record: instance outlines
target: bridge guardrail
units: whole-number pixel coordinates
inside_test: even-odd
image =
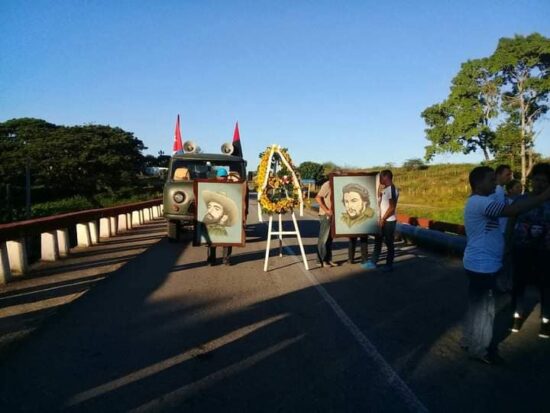
[[[15,275],[21,275],[27,273],[28,267],[25,237],[41,234],[41,259],[47,261],[54,261],[69,253],[68,228],[76,225],[77,241],[78,246],[88,246],[99,243],[100,237],[106,238],[110,237],[118,232],[128,230],[143,223],[162,216],[162,198],[153,200],[105,208],[74,212],[8,223],[0,225],[0,284],[6,283]]]

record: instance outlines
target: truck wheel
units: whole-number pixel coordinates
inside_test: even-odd
[[[167,228],[167,234],[169,242],[175,242],[179,241],[180,235],[180,226],[178,221],[168,221]]]

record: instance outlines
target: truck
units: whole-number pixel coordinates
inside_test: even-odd
[[[229,173],[235,173],[245,181],[247,176],[246,166],[248,162],[239,156],[232,155],[233,149],[232,145],[227,143],[222,146],[222,153],[218,154],[212,153],[202,153],[198,147],[192,142],[184,142],[184,151],[175,153],[171,158],[163,191],[164,216],[167,222],[167,235],[170,242],[178,242],[185,231],[195,231],[195,217],[196,205],[193,187],[195,179],[214,179],[218,168],[224,168]]]

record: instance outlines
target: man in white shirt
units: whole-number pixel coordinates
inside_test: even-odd
[[[498,218],[514,216],[542,204],[546,199],[550,199],[550,188],[543,193],[528,199],[518,201],[511,205],[496,200],[491,196],[494,192],[496,183],[494,170],[486,166],[474,168],[470,173],[469,177],[472,193],[465,206],[464,218],[467,241],[463,261],[464,267],[469,280],[468,295],[468,310],[464,321],[463,340],[463,345],[467,350],[471,358],[488,364],[492,364],[501,361],[497,351],[496,344],[492,342],[495,312],[495,296],[497,275],[502,268],[502,261],[504,250],[504,236],[500,230]]]
[[[376,264],[380,255],[383,240],[387,248],[386,261],[386,265],[379,268],[383,271],[388,272],[393,271],[393,262],[395,253],[394,244],[394,237],[396,225],[396,210],[399,193],[393,182],[393,173],[389,170],[383,170],[380,174],[380,185],[384,188],[379,194],[380,219],[379,220],[380,235],[375,236],[375,247],[372,259],[361,265],[366,269],[371,269],[376,268]]]

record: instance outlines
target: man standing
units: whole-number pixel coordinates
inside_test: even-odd
[[[332,194],[332,189],[329,178],[321,187],[315,199],[319,206],[319,219],[320,225],[317,250],[318,250],[318,258],[322,268],[325,264],[332,267],[338,265],[332,261],[332,250],[331,223],[333,216],[332,204],[331,200]]]
[[[495,171],[496,183],[495,191],[492,196],[495,201],[502,202],[506,202],[506,186],[513,178],[513,174],[509,165],[502,164],[497,167]],[[500,217],[499,220],[499,226],[503,235],[506,231],[506,228],[508,219],[505,217]]]
[[[381,253],[382,239],[387,247],[386,265],[381,267],[381,271],[388,272],[393,271],[393,263],[395,251],[394,248],[394,239],[396,224],[396,210],[399,194],[398,190],[393,183],[393,173],[389,170],[383,170],[380,174],[380,184],[382,189],[379,195],[380,216],[379,221],[380,235],[375,236],[375,246],[372,260],[367,261],[363,266],[366,270],[376,268],[376,264]]]
[[[497,284],[499,290],[504,292],[512,290],[513,276],[511,247],[510,232],[507,239],[505,235],[503,262],[503,266],[498,275]],[[510,203],[506,194],[506,186],[513,178],[513,174],[510,165],[502,164],[497,167],[495,171],[496,185],[494,193],[490,196],[496,201],[502,203]],[[508,222],[508,217],[499,217],[499,227],[501,232],[506,235],[506,230]]]
[[[514,225],[513,238],[513,257],[514,279],[513,294],[514,320],[512,332],[518,332],[522,326],[527,313],[524,304],[524,295],[528,281],[534,281],[539,289],[540,297],[540,315],[541,321],[539,337],[546,339],[550,338],[550,274],[548,266],[548,259],[550,252],[550,201],[546,201],[538,207],[518,216]],[[533,167],[529,177],[532,191],[518,198],[519,200],[539,195],[550,187],[550,163],[539,163]]]
[[[463,261],[464,267],[469,280],[468,293],[468,308],[463,327],[463,346],[468,352],[471,358],[488,364],[501,361],[497,351],[496,343],[492,343],[495,312],[495,297],[497,275],[501,269],[504,250],[504,237],[499,227],[498,218],[503,216],[507,217],[514,216],[538,205],[550,198],[550,188],[540,194],[527,199],[519,200],[511,205],[494,200],[492,196],[495,190],[496,180],[495,174],[492,168],[484,166],[474,168],[470,173],[469,178],[472,194],[465,205],[464,218],[467,241]]]

